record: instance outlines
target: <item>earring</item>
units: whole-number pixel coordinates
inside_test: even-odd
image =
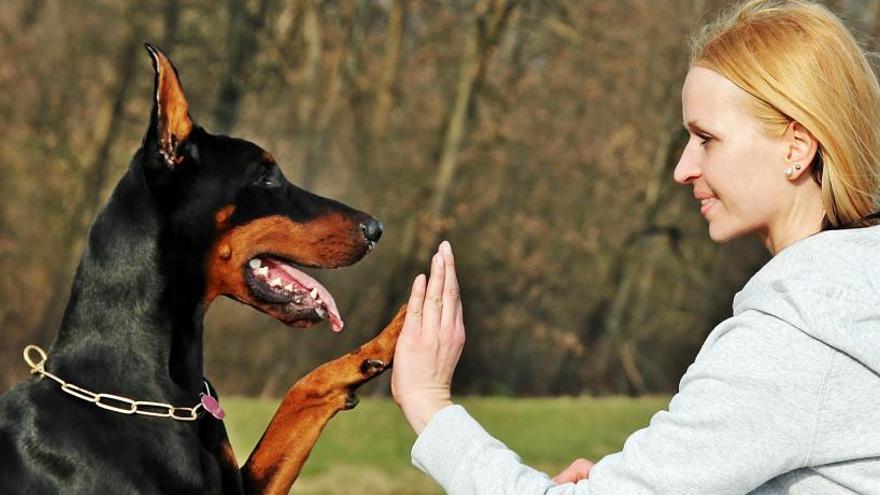
[[[801,165],[799,163],[795,163],[795,170],[801,170]]]
[[[787,178],[791,178],[793,174],[793,170],[791,167],[787,167],[786,169],[785,167],[784,173]]]

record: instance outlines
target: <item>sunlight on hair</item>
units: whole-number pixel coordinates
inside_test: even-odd
[[[809,130],[821,144],[812,165],[813,176],[821,185],[828,226],[835,227],[861,218],[877,208],[880,183],[880,124],[880,86],[863,49],[837,16],[820,4],[807,1],[751,0],[736,5],[692,37],[690,63],[717,71],[753,97],[750,110],[772,135],[781,135],[790,121],[797,121]]]

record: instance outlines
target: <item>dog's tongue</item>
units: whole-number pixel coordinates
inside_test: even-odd
[[[276,262],[276,266],[309,290],[317,287],[318,293],[318,299],[322,302],[324,307],[327,312],[327,316],[332,329],[335,333],[342,330],[344,325],[335,301],[327,289],[316,280],[305,273],[285,263]],[[270,260],[265,261],[270,262]]]

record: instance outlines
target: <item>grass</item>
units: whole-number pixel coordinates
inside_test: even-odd
[[[668,397],[612,398],[558,398],[544,399],[466,398],[459,401],[488,431],[518,453],[526,464],[554,475],[578,456],[596,461],[610,453],[619,451],[628,435],[646,425],[653,414],[667,405]],[[438,494],[443,493],[432,481],[410,464],[410,451],[415,437],[395,404],[389,400],[364,398],[355,410],[340,413],[328,425],[294,486],[296,494],[307,495],[318,494],[327,495],[352,493],[353,483],[357,483],[357,493],[406,494]],[[222,400],[227,416],[225,420],[233,447],[242,463],[259,438],[277,406],[274,400],[233,397]]]

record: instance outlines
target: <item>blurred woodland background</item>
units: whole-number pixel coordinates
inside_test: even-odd
[[[671,392],[712,327],[729,314],[732,296],[769,255],[753,240],[713,245],[690,189],[673,183],[671,174],[686,136],[681,126],[680,89],[687,67],[689,31],[728,3],[708,0],[360,0],[338,1],[296,0],[2,0],[0,10],[0,391],[27,376],[20,349],[29,342],[48,346],[54,339],[87,229],[139,145],[149,119],[152,68],[142,43],[148,39],[166,50],[178,67],[194,119],[209,131],[248,138],[272,152],[293,183],[374,214],[386,224],[378,250],[352,268],[314,273],[333,292],[347,325],[342,335],[331,334],[326,324],[306,332],[288,328],[254,310],[226,300],[214,304],[206,319],[207,374],[221,392],[277,396],[309,369],[368,340],[392,316],[440,239],[449,239],[456,250],[469,339],[456,378],[455,393],[531,395]],[[880,1],[839,0],[831,3],[872,50],[880,27]],[[387,376],[371,390],[386,394]]]

